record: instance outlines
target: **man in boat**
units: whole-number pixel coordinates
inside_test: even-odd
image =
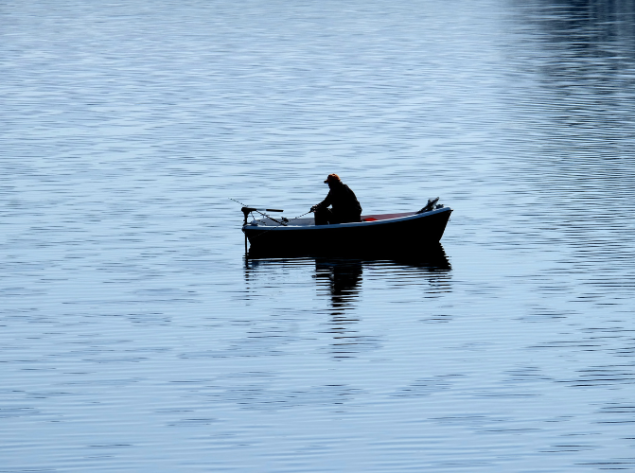
[[[315,215],[315,224],[320,225],[341,223],[354,222],[359,222],[361,219],[362,208],[353,191],[345,184],[341,180],[337,174],[330,174],[324,182],[328,184],[330,191],[324,200],[311,208]],[[327,208],[331,205],[331,209]]]

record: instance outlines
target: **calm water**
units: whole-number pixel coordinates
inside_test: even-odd
[[[635,244],[635,7],[628,1],[479,0],[475,1],[186,1],[117,2],[54,0],[0,0],[0,379],[0,473],[106,472],[526,472],[635,471]],[[228,199],[285,208],[289,218],[304,213],[326,194],[325,175],[337,171],[356,192],[367,213],[412,211],[434,195],[455,211],[434,260],[244,259],[239,206]]]

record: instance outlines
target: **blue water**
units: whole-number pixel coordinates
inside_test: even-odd
[[[33,0],[0,2],[0,454],[0,473],[121,472],[526,472],[635,471],[635,325],[633,321],[635,205],[635,8],[630,1],[371,1],[119,2]],[[325,176],[336,171],[357,194],[366,213],[414,211],[435,195],[454,210],[436,261],[311,258],[246,260],[239,205],[230,200],[284,209],[288,218],[303,214],[326,196]]]

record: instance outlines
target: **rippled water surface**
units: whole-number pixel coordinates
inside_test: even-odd
[[[0,1],[0,418],[0,473],[145,471],[160,472],[526,472],[635,471],[635,244],[635,7],[628,1],[509,0],[445,1],[185,1],[116,2],[55,0]],[[238,203],[284,208],[288,218],[302,214],[325,196],[324,176],[336,171],[355,191],[367,213],[413,211],[437,194],[454,212],[440,247],[421,258],[380,259],[310,258],[245,260]]]

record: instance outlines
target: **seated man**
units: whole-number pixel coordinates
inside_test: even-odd
[[[345,184],[341,180],[337,174],[330,174],[324,182],[328,184],[330,189],[328,194],[324,200],[310,209],[315,212],[315,224],[320,225],[351,222],[359,222],[361,219],[362,208],[353,191]],[[332,207],[330,210],[329,205]]]

